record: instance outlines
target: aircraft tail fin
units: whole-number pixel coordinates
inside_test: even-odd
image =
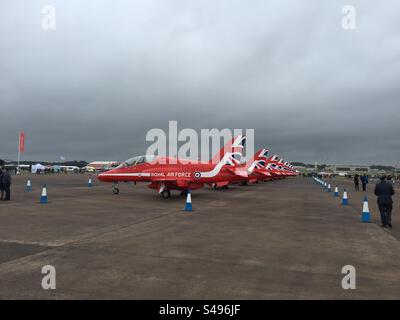
[[[226,143],[224,147],[220,149],[220,151],[211,159],[211,163],[216,164],[217,164],[224,158],[227,153],[232,153],[234,157],[234,159],[240,161],[240,159],[236,159],[235,156],[237,157],[241,157],[245,144],[246,140],[246,136],[244,135],[238,135],[230,140],[228,143]]]
[[[199,172],[199,176],[206,178],[215,177],[225,165],[232,173],[240,175],[244,175],[243,171],[243,167],[240,162],[240,159],[242,155],[242,150],[244,149],[245,139],[245,135],[239,135],[231,140],[220,152],[223,151],[223,155],[221,159],[217,162],[216,162],[214,167],[211,171],[203,172]],[[217,154],[213,159],[213,161],[217,161],[221,154]]]
[[[266,166],[267,162],[266,163],[269,150],[265,149],[259,149],[254,155],[254,156],[249,159],[246,163],[246,168],[250,174],[255,168],[260,169]]]

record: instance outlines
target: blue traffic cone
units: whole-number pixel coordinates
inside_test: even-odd
[[[47,186],[45,185],[43,185],[40,201],[40,203],[45,204],[48,202],[47,191]]]
[[[185,209],[184,211],[192,211],[192,206],[191,195],[190,190],[187,191],[187,195]]]
[[[88,187],[92,187],[92,181],[91,177],[90,177],[87,184]]]
[[[363,222],[367,223],[371,222],[370,219],[370,212],[369,207],[368,200],[367,196],[365,196],[363,206],[363,210],[361,218],[361,222]]]
[[[336,185],[334,193],[334,197],[339,197],[339,190],[337,186]]]
[[[343,195],[342,201],[342,205],[348,205],[348,195],[346,190],[345,188]]]
[[[32,187],[30,178],[28,178],[26,186],[26,191],[30,192],[31,190],[32,192]]]

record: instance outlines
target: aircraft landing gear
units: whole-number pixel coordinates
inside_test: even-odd
[[[119,189],[116,187],[114,187],[112,191],[115,195],[119,194]]]
[[[221,186],[217,186],[216,184],[212,187],[216,190],[228,190],[229,186],[228,188],[228,185]]]
[[[114,183],[112,187],[112,190],[113,194],[117,195],[118,193],[119,195],[119,188],[118,188],[116,183]]]
[[[170,191],[166,189],[167,190],[163,190],[161,193],[161,195],[163,199],[167,199],[170,198],[171,194],[171,193]]]

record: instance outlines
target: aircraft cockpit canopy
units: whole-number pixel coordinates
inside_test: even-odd
[[[127,167],[134,166],[145,163],[151,162],[155,160],[155,156],[149,155],[144,155],[140,156],[137,156],[129,159],[125,161],[118,166],[118,168],[122,168]]]

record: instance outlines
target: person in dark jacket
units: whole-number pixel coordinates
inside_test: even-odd
[[[359,191],[359,175],[357,174],[354,175],[354,180],[355,190],[358,191]]]
[[[3,200],[4,196],[4,188],[2,180],[3,176],[3,172],[1,168],[0,169],[0,200]]]
[[[365,193],[367,186],[368,182],[369,184],[368,177],[368,176],[364,174],[361,178],[362,188]]]
[[[385,176],[381,177],[381,182],[376,185],[374,194],[378,197],[377,201],[381,217],[382,227],[388,226],[392,229],[392,224],[391,217],[392,213],[393,203],[392,197],[395,193],[394,189],[392,184],[387,182]]]
[[[4,190],[5,195],[4,199],[5,201],[9,201],[11,196],[11,176],[8,171],[4,170],[3,169],[2,179],[2,183]]]

